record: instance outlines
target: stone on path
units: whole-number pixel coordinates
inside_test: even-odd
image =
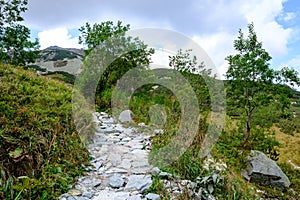
[[[73,189],[69,191],[68,194],[74,196],[78,196],[82,195],[82,191],[75,189]]]
[[[151,193],[149,193],[145,196],[147,200],[160,200],[160,196],[157,194]]]
[[[127,185],[126,185],[125,189],[131,191],[137,190],[141,192],[142,193],[148,189],[149,189],[152,184],[151,176],[149,175],[133,175],[129,176]]]
[[[123,200],[127,199],[130,195],[130,193],[128,192],[118,192],[107,190],[102,190],[98,193],[99,194],[92,199],[95,200]]]
[[[127,123],[133,121],[132,118],[133,114],[131,110],[125,110],[121,112],[119,116],[119,121],[122,123]]]
[[[120,174],[114,174],[114,175],[110,177],[109,184],[112,188],[119,188],[125,185],[123,184],[125,183],[124,180]]]

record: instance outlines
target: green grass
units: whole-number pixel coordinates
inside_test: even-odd
[[[77,132],[73,121],[72,112],[72,89],[61,82],[50,79],[46,77],[40,77],[33,71],[2,64],[0,66],[0,163],[0,199],[55,199],[62,193],[67,191],[69,185],[74,183],[76,177],[84,174],[83,164],[89,162],[89,155]]]
[[[149,84],[135,90],[130,99],[129,107],[135,115],[134,119],[136,123],[142,122],[151,125],[155,128],[162,128],[164,132],[152,138],[152,150],[149,158],[150,163],[160,166],[161,170],[171,173],[183,179],[197,180],[198,176],[206,176],[209,172],[203,169],[204,160],[198,157],[209,123],[209,119],[211,114],[211,104],[210,95],[218,95],[222,91],[214,91],[215,93],[209,94],[208,88],[202,78],[194,74],[185,73],[181,74],[187,79],[193,88],[198,99],[200,112],[202,117],[199,120],[199,131],[193,139],[192,143],[182,155],[176,160],[165,166],[162,162],[170,158],[168,153],[161,155],[155,153],[169,144],[176,134],[180,125],[181,115],[184,110],[175,95],[163,86],[153,89],[154,84]],[[266,191],[265,197],[277,196],[280,198],[294,198],[293,194],[287,192],[282,194],[278,191],[261,187],[245,181],[241,174],[241,169],[246,168],[246,157],[251,149],[259,150],[265,152],[282,150],[277,140],[276,133],[270,128],[275,123],[280,123],[281,120],[289,116],[288,111],[283,115],[278,111],[276,102],[269,107],[261,109],[256,115],[260,120],[253,122],[258,125],[252,128],[252,133],[246,146],[242,148],[243,136],[243,125],[238,120],[227,117],[226,125],[220,135],[217,143],[210,152],[216,161],[225,162],[228,167],[223,175],[225,181],[224,185],[215,190],[214,195],[220,199],[258,199],[263,195],[256,191],[259,189]],[[111,98],[114,91],[114,83],[111,82],[103,87],[98,87],[96,95],[96,106],[99,111],[111,111]],[[170,196],[163,187],[159,177],[154,176],[154,183],[148,192],[152,192],[160,194],[163,199],[169,199]],[[291,178],[292,183],[292,187],[295,191],[300,192],[295,185],[298,183],[298,175],[287,167],[283,169],[292,176],[295,174],[296,178]],[[117,107],[128,97],[120,91],[114,98]],[[234,108],[227,108],[232,114],[236,113]],[[190,197],[183,195],[181,199],[189,199]],[[219,106],[223,106],[221,99],[218,100]],[[173,152],[180,152],[175,147]],[[178,138],[178,141],[183,141],[184,138]],[[297,118],[292,123],[297,124]],[[262,123],[265,128],[259,128]],[[216,85],[222,82],[215,81]],[[218,112],[218,107],[214,112]],[[107,77],[108,81],[111,78]]]
[[[218,161],[225,162],[228,167],[224,175],[222,175],[225,180],[225,185],[217,189],[214,193],[215,196],[221,199],[258,199],[261,197],[269,197],[276,196],[280,198],[287,199],[298,198],[289,191],[282,193],[275,189],[265,188],[245,181],[241,174],[241,170],[246,167],[246,158],[250,149],[254,149],[262,151],[266,153],[271,149],[281,150],[275,132],[271,129],[267,129],[253,128],[251,137],[246,148],[242,148],[243,133],[237,120],[226,117],[226,125],[217,143],[211,151],[212,156]],[[135,118],[137,122],[149,122],[150,118],[148,114],[151,106],[158,104],[162,104],[168,116],[163,128],[165,133],[155,136],[152,140],[152,151],[150,154],[150,164],[153,159],[156,163],[160,158],[152,153],[168,144],[178,129],[180,118],[180,110],[179,103],[173,95],[163,90],[158,90],[155,94],[146,92],[140,88],[132,97],[130,107],[137,114]],[[178,176],[184,179],[195,180],[197,176],[207,176],[207,171],[203,169],[203,159],[200,159],[198,154],[205,134],[207,130],[207,120],[209,116],[209,112],[202,111],[203,117],[200,121],[199,131],[192,144],[185,153],[180,156],[178,160],[165,167],[160,169]],[[291,188],[300,194],[299,186],[299,174],[287,166],[282,169],[289,176],[292,183]],[[160,194],[164,199],[168,199],[170,195],[163,188],[157,176],[153,185],[150,191]],[[183,194],[182,199],[191,198]],[[265,194],[259,194],[259,190],[265,191]],[[300,147],[296,143],[295,148]]]

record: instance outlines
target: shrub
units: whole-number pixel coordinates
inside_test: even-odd
[[[72,116],[72,91],[61,82],[52,80],[45,77],[38,77],[34,72],[16,67],[1,64],[0,69],[0,134],[0,199],[4,198],[9,199],[55,199],[60,194],[67,191],[69,185],[74,182],[75,177],[81,175],[84,171],[83,164],[89,161],[89,154],[76,131]]]

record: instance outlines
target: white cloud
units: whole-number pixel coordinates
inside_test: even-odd
[[[233,53],[234,53],[233,46],[233,40],[235,39],[235,35],[229,33],[222,31],[224,32],[221,32],[209,35],[194,36],[193,39],[195,41],[201,46],[211,59],[215,65],[218,71],[218,73],[221,77],[226,73],[228,66],[227,61],[225,61],[225,58],[229,55]]]
[[[291,12],[289,12],[284,14],[286,15],[283,17],[284,22],[285,21],[289,21],[295,18],[296,16],[296,14]]]
[[[258,40],[263,42],[263,47],[270,53],[272,57],[281,57],[287,55],[288,51],[288,43],[291,38],[291,35],[293,30],[289,28],[285,29],[274,19],[283,13],[283,4],[284,0],[250,0],[248,1],[241,1],[236,3],[240,6],[235,5],[240,13],[240,16],[245,18],[248,23],[254,22],[254,27],[258,37]],[[238,28],[234,33],[229,31],[229,29],[224,29],[217,32],[210,34],[195,35],[193,38],[207,53],[213,61],[217,68],[220,75],[224,75],[227,71],[228,67],[227,61],[225,61],[225,57],[235,53],[233,47],[233,43],[236,38],[238,34]],[[245,27],[241,27],[244,33],[248,32],[247,28],[245,23]]]
[[[292,33],[292,29],[289,28],[285,29],[276,21],[276,17],[280,16],[283,11],[283,3],[286,0],[253,0],[245,2],[245,4],[241,6],[241,12],[250,24],[250,21],[254,23],[255,30],[257,33],[259,40],[263,42],[263,47],[273,56],[283,56],[287,55],[288,51],[287,45]]]
[[[69,33],[67,28],[55,28],[57,29],[52,29],[44,31],[38,33],[38,36],[41,47],[41,49],[47,48],[47,47],[56,45],[57,46],[67,48],[71,48],[69,47],[76,48],[82,48],[82,45],[79,45],[78,42],[78,38],[73,38]]]
[[[254,21],[254,27],[258,37],[258,40],[263,42],[263,47],[270,53],[272,57],[281,59],[289,53],[288,44],[291,40],[296,38],[299,34],[295,33],[295,29],[286,28],[279,24],[291,20],[295,17],[295,14],[290,12],[284,12],[284,2],[287,0],[230,0],[226,1],[222,0],[210,1],[206,0],[199,3],[199,0],[189,0],[185,2],[174,2],[170,0],[163,1],[157,0],[149,2],[134,0],[127,2],[118,2],[115,0],[105,1],[100,4],[97,0],[93,0],[88,4],[80,1],[69,4],[71,0],[65,0],[59,8],[51,2],[46,3],[36,0],[29,1],[29,10],[25,18],[31,25],[39,28],[68,27],[66,28],[51,29],[39,33],[40,43],[43,49],[53,44],[64,47],[81,47],[78,43],[77,38],[72,38],[67,29],[82,25],[84,21],[98,22],[105,20],[122,20],[125,24],[129,23],[132,28],[143,28],[147,27],[168,28],[182,33],[192,37],[205,50],[217,67],[221,76],[227,71],[227,61],[224,60],[226,56],[235,53],[233,50],[233,42],[236,38],[238,33],[238,29],[242,28],[243,32],[247,32],[246,24]],[[164,65],[167,63],[167,58],[159,54],[154,56],[153,60]],[[68,13],[64,8],[67,3]]]
[[[156,49],[154,54],[152,55],[151,60],[152,58],[152,63],[150,64],[151,68],[169,68],[169,56],[173,56],[173,54],[167,52],[162,50],[158,50]]]

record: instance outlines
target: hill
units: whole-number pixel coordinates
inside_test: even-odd
[[[67,191],[69,185],[73,183],[75,178],[84,172],[83,164],[89,160],[88,152],[78,136],[73,120],[72,113],[72,90],[62,82],[53,80],[47,77],[36,76],[36,72],[8,65],[0,64],[0,174],[0,199],[56,199],[59,194]]]
[[[39,66],[44,72],[43,68],[44,69],[50,72],[61,71],[66,72],[70,74],[77,74],[81,71],[80,68],[82,61],[81,61],[83,57],[84,53],[83,49],[69,48],[63,48],[56,46],[51,46],[41,51],[39,56],[34,63],[28,64],[31,66]]]

